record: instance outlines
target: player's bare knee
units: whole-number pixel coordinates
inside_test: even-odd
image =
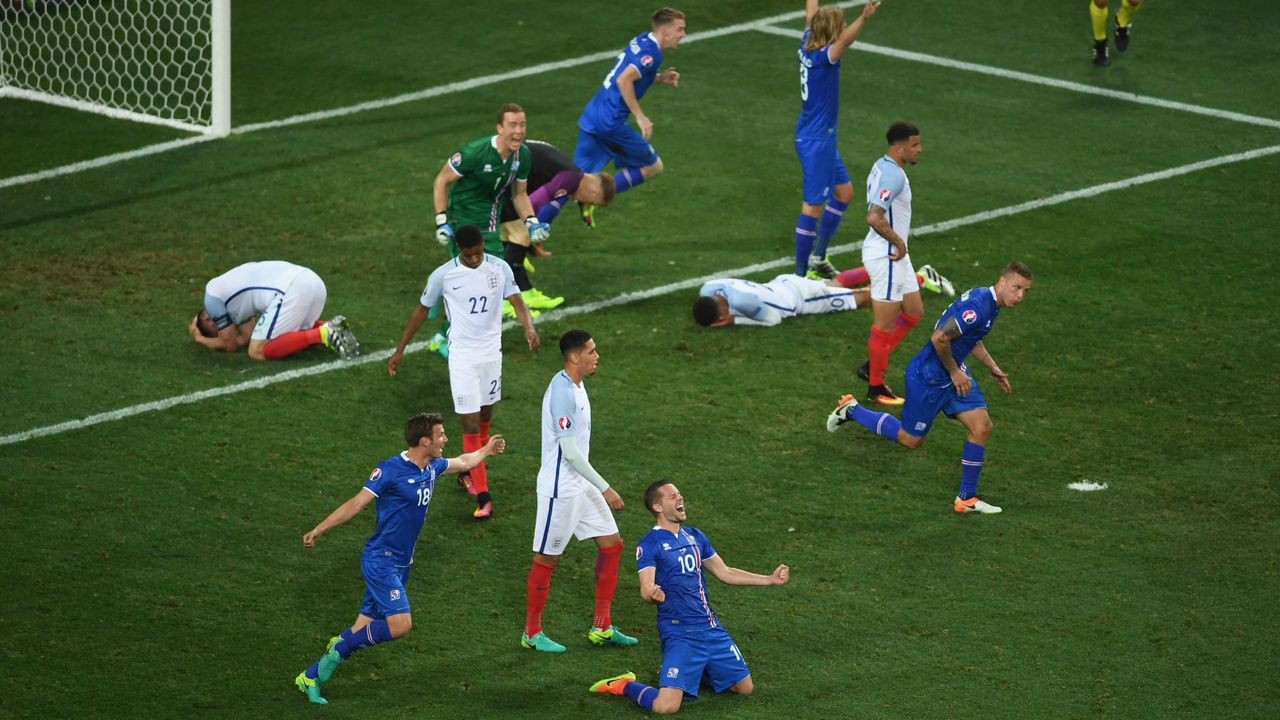
[[[915,449],[921,446],[925,440],[925,436],[915,436],[904,431],[900,431],[897,439],[898,443],[909,449]]]
[[[834,189],[833,194],[835,199],[843,203],[849,203],[853,197],[853,185],[849,183],[847,184],[837,185]]]
[[[247,350],[248,355],[254,360],[259,361],[265,361],[266,359],[263,349],[263,346],[256,343],[251,343]]]
[[[736,694],[743,695],[748,695],[752,694],[754,688],[752,679],[749,675],[730,687],[730,690]]]
[[[409,633],[412,628],[412,622],[411,615],[406,612],[401,614],[393,615],[387,618],[388,628],[393,639],[398,639],[403,637]]]
[[[656,698],[653,704],[652,711],[656,714],[668,715],[676,713],[680,709],[682,696],[669,697],[665,696],[660,693],[658,698]]]
[[[659,158],[653,165],[647,166],[641,169],[642,174],[646,180],[651,179],[659,175],[663,172],[664,168],[663,161]]]

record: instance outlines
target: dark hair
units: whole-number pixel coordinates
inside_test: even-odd
[[[673,481],[664,479],[658,480],[650,484],[646,489],[644,493],[644,501],[646,509],[656,516],[659,514],[653,510],[653,505],[658,502],[659,491],[664,485],[673,484]]]
[[[897,121],[889,126],[886,135],[887,141],[889,145],[893,145],[905,141],[914,136],[920,136],[919,128],[915,124],[904,121]]]
[[[519,105],[515,103],[504,103],[500,109],[497,118],[497,124],[502,126],[506,114],[511,113],[525,113],[524,109]]]
[[[714,296],[700,296],[694,303],[692,308],[694,320],[703,327],[709,327],[720,317],[720,304]]]
[[[443,424],[443,417],[438,413],[427,413],[423,412],[410,418],[405,427],[405,437],[408,447],[413,448],[418,446],[422,438],[432,436],[434,426]]]
[[[455,241],[459,249],[468,249],[484,243],[484,238],[482,233],[478,227],[470,225],[460,226],[455,235]]]
[[[567,358],[570,353],[583,348],[588,342],[592,340],[592,336],[587,331],[579,329],[573,329],[564,333],[559,340],[559,347],[563,358]]]
[[[1020,261],[1012,261],[1002,270],[1001,277],[1007,276],[1012,274],[1016,274],[1028,280],[1033,280],[1032,272],[1028,265]]]
[[[203,308],[198,311],[195,317],[195,325],[202,336],[206,338],[213,338],[218,337],[218,333],[216,329],[212,332],[206,329],[205,324],[201,322],[201,316],[203,313],[207,319],[207,311]]]
[[[657,28],[657,27],[669,24],[676,20],[685,18],[684,12],[668,7],[664,7],[656,10],[652,16],[652,27]]]

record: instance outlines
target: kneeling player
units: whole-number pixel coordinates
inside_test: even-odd
[[[593,692],[626,695],[642,707],[658,714],[675,714],[686,696],[696,698],[704,680],[717,694],[727,690],[744,696],[753,692],[753,683],[743,656],[708,603],[703,568],[727,585],[783,585],[789,580],[789,567],[781,564],[769,575],[760,575],[727,566],[701,531],[683,526],[687,519],[683,496],[671,481],[661,480],[650,485],[645,491],[645,503],[656,518],[656,526],[638,544],[636,554],[641,596],[658,607],[658,626],[664,656],[658,689],[638,682],[632,672],[599,681],[589,689]]]

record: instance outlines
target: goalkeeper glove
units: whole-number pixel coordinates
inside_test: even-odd
[[[454,239],[455,235],[453,230],[448,223],[448,219],[446,213],[442,212],[436,214],[435,218],[436,222],[436,232],[435,237],[438,242],[443,245],[448,245],[448,243]]]
[[[539,222],[536,216],[530,216],[525,219],[525,224],[527,228],[532,242],[537,243],[543,242],[549,238],[550,224]]]

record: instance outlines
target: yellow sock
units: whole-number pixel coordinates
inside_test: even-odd
[[[1107,37],[1106,32],[1106,21],[1109,14],[1109,6],[1099,7],[1090,0],[1089,6],[1093,31],[1093,36],[1095,41],[1105,41]]]
[[[1132,15],[1136,13],[1140,7],[1140,3],[1135,4],[1131,4],[1130,0],[1123,0],[1122,4],[1117,13],[1117,24],[1122,27],[1127,27],[1131,22]]]

